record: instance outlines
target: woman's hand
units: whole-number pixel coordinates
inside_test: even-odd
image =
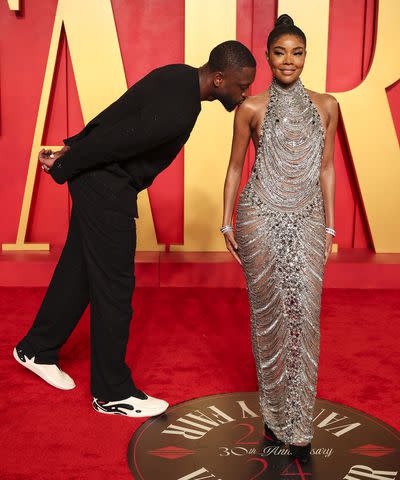
[[[56,159],[63,155],[64,153],[70,149],[70,147],[69,146],[65,146],[60,150],[58,151],[53,153],[51,149],[47,150],[46,149],[42,149],[39,153],[38,158],[39,161],[42,165],[42,169],[48,174],[49,170],[53,165]]]
[[[333,238],[331,234],[327,233],[326,232],[325,250],[325,254],[324,265],[326,264],[329,256],[332,250],[332,240]]]
[[[241,263],[240,259],[237,253],[238,246],[233,233],[234,232],[230,231],[224,234],[225,242],[226,242],[226,246],[229,251],[237,261],[238,261],[240,265]]]

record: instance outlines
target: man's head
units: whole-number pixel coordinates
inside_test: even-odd
[[[254,80],[256,68],[256,62],[252,54],[247,47],[238,41],[231,40],[222,43],[218,45],[211,51],[209,59],[206,65],[208,71],[209,83],[209,91],[208,100],[218,99],[224,106],[226,110],[231,111],[246,98],[246,92],[251,84]]]

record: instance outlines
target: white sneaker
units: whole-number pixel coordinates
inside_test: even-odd
[[[15,347],[13,351],[13,355],[17,362],[36,374],[52,386],[64,390],[69,390],[75,388],[75,384],[72,378],[55,364],[41,364],[35,363],[35,356],[29,359],[23,351],[22,349],[18,349]]]
[[[160,415],[166,411],[169,405],[165,400],[155,398],[148,395],[144,394],[146,398],[142,399],[134,396],[131,396],[125,399],[114,401],[103,401],[93,397],[92,406],[98,412],[106,414],[124,415],[130,417],[143,417]]]

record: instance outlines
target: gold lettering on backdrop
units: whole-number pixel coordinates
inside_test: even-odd
[[[400,12],[398,0],[386,0],[379,3],[376,45],[373,61],[368,75],[360,85],[351,91],[334,94],[339,101],[347,137],[368,222],[375,251],[379,253],[400,253],[400,217],[398,213],[400,205],[400,151],[394,125],[385,89],[397,81],[400,76],[400,64],[393,60],[393,42],[398,36],[398,24],[400,20]]]
[[[223,236],[217,231],[221,223],[223,206],[222,191],[231,144],[233,113],[228,113],[218,101],[202,103],[202,111],[199,116],[195,127],[185,148],[184,189],[184,245],[171,247],[171,251],[226,251]],[[196,67],[200,66],[207,61],[211,49],[223,41],[236,38],[236,0],[226,0],[219,2],[212,0],[185,0],[185,62]]]
[[[397,138],[385,90],[400,78],[400,66],[392,59],[393,39],[397,37],[397,26],[400,19],[400,11],[397,0],[388,0],[379,4],[376,46],[371,68],[367,76],[359,86],[347,92],[332,92],[339,102],[344,125],[371,234],[375,251],[379,253],[400,253],[400,218],[398,211],[400,204],[400,157]],[[308,88],[325,92],[327,39],[329,12],[329,1],[307,0],[307,9],[304,1],[290,0],[279,0],[279,13],[289,13],[306,33],[308,46],[308,55],[303,77]]]
[[[98,113],[126,91],[127,87],[113,14],[110,0],[87,0],[83,2],[76,0],[59,0],[55,17],[49,52],[31,152],[16,242],[15,244],[3,244],[3,250],[48,250],[50,244],[26,243],[25,239],[37,167],[37,154],[41,147],[59,149],[54,146],[42,146],[41,141],[43,132],[62,25],[64,24],[83,115],[85,124]],[[162,246],[157,244],[154,226],[147,192],[142,192],[139,196],[139,206],[141,217],[137,223],[141,232],[138,238],[138,250],[162,250]]]
[[[397,213],[400,202],[400,162],[398,144],[385,89],[399,79],[400,68],[390,57],[400,15],[396,0],[385,0],[379,9],[376,48],[372,65],[366,79],[356,88],[347,92],[332,92],[339,102],[350,149],[375,250],[379,253],[400,252],[400,219]],[[42,147],[41,142],[62,23],[65,27],[85,123],[127,89],[110,0],[59,0],[51,41],[29,165],[16,243],[3,245],[3,250],[28,250],[49,249],[49,244],[27,244],[25,238],[37,165],[37,153]],[[176,251],[225,251],[222,235],[216,234],[222,215],[222,191],[231,142],[233,114],[228,114],[218,102],[206,103],[185,150],[185,245],[170,247]],[[197,66],[206,61],[212,47],[228,38],[236,38],[236,0],[227,0],[223,2],[185,0],[185,62]],[[279,13],[288,12],[306,33],[309,40],[307,63],[303,78],[308,88],[323,92],[325,88],[329,4],[328,0],[307,0],[307,9],[303,0],[278,0]],[[147,192],[139,194],[140,209],[138,250],[162,250],[157,244]],[[9,9],[19,9],[19,0],[8,0]]]
[[[17,11],[21,10],[20,9],[20,0],[8,0],[8,5],[10,10]]]

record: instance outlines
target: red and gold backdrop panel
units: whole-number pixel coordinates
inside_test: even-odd
[[[63,0],[45,0],[38,2],[27,0],[23,2],[0,2],[0,149],[1,153],[0,236],[2,244],[14,245],[21,228],[21,213],[41,99],[51,43],[56,44],[57,48],[43,135],[38,143],[51,146],[61,145],[61,139],[80,130],[84,124],[83,103],[78,92],[77,68],[71,58],[73,29],[66,20],[58,40],[54,28],[57,9]],[[196,47],[203,30],[211,45],[218,43],[219,35],[226,35],[221,41],[235,36],[252,50],[258,63],[257,76],[251,90],[254,94],[268,87],[271,77],[265,58],[266,39],[277,15],[291,1],[261,0],[221,0],[208,12],[203,10],[195,26],[193,0],[112,0],[111,5],[126,86],[131,85],[153,68],[168,63],[191,62],[202,49]],[[222,181],[229,157],[229,148],[204,144],[200,151],[195,138],[178,157],[169,168],[158,177],[148,192],[151,210],[143,199],[142,216],[151,211],[157,243],[151,240],[151,228],[140,246],[140,250],[163,250],[171,245],[177,250],[225,251],[220,239],[210,239],[214,228],[208,230],[209,219],[200,218],[204,212],[191,208],[197,197],[192,190],[197,180],[204,183],[208,180],[220,205],[204,207],[213,209],[215,226],[219,225],[222,206]],[[367,77],[374,59],[379,13],[396,2],[371,0],[331,0],[327,5],[327,42],[326,61],[321,62],[320,67],[326,77],[326,84],[318,90],[333,93],[343,106],[339,93],[354,89]],[[399,245],[374,242],[375,232],[370,227],[365,203],[351,151],[351,138],[346,136],[345,115],[337,130],[335,160],[337,178],[335,225],[337,232],[336,242],[340,248],[375,247],[376,251],[400,251]],[[60,186],[35,166],[33,170],[32,192],[23,243],[60,245],[64,243],[68,226],[71,203],[66,184]],[[398,136],[400,129],[400,86],[393,81],[386,90],[392,123]],[[229,144],[233,114],[227,114],[220,105],[206,105],[201,114],[205,116],[203,122],[213,115],[224,116],[221,136],[228,136],[224,145]],[[90,13],[77,2],[70,1],[70,5],[76,3],[76,16],[81,10],[80,29],[83,41],[92,21]],[[316,25],[323,22],[313,0],[297,1]],[[193,179],[202,157],[206,166],[215,165],[204,178]],[[196,229],[196,222],[204,233],[202,242],[186,240],[191,228]],[[246,182],[254,155],[254,149],[250,146],[241,186]],[[93,52],[93,62],[101,60],[102,50]],[[194,136],[204,133],[200,124]],[[371,119],[379,113],[370,109]],[[382,164],[382,158],[376,158],[376,164]],[[199,211],[197,219],[191,211]],[[305,86],[316,90],[305,81]],[[222,13],[225,26],[220,22]],[[363,100],[368,105],[369,97]]]

